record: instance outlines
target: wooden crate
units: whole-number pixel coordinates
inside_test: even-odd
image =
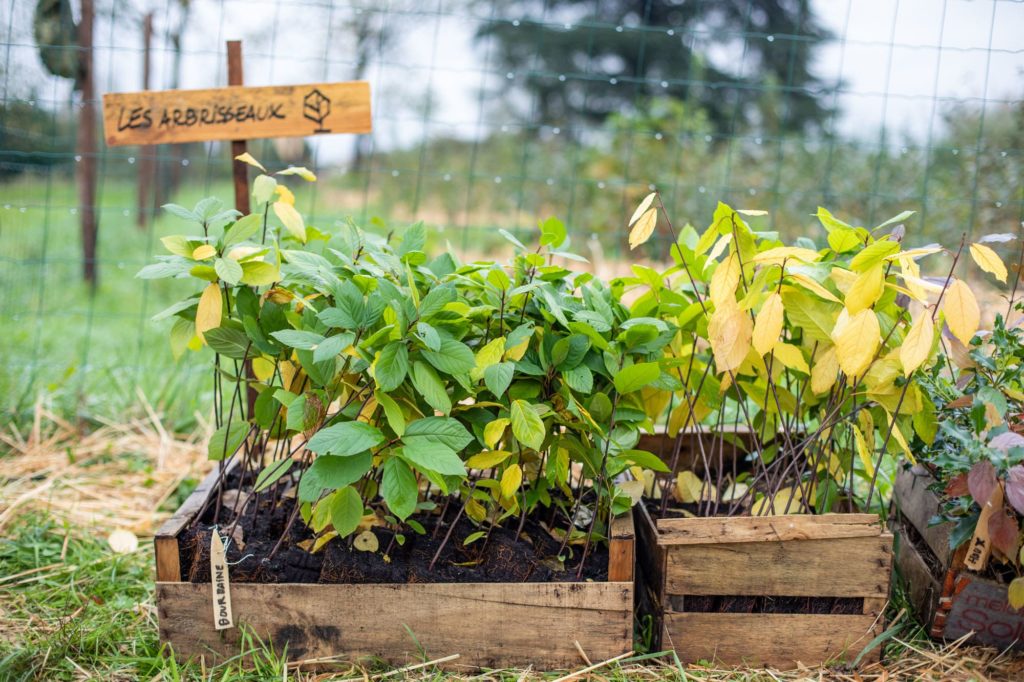
[[[953,523],[930,524],[930,520],[939,512],[940,498],[928,488],[935,482],[928,472],[919,468],[900,470],[896,478],[891,526],[896,537],[896,564],[900,577],[906,582],[912,602],[919,618],[931,636],[938,639],[955,640],[973,632],[972,641],[1004,649],[1024,649],[1024,610],[1014,610],[1009,606],[1006,584],[982,577],[966,569],[964,563],[967,544],[955,551],[950,549],[949,539]]]
[[[862,514],[789,515],[769,517],[733,517],[653,519],[645,509],[636,508],[640,606],[651,619],[657,647],[675,650],[683,662],[712,660],[729,665],[769,666],[783,669],[856,658],[883,629],[883,614],[890,586],[892,535],[884,531],[876,515]],[[742,599],[764,598],[780,605],[797,601],[783,598],[800,597],[843,598],[855,613],[834,615],[804,612],[736,613],[688,609],[687,604],[704,603],[711,597]],[[878,660],[878,647],[864,655],[863,661]]]
[[[294,661],[334,656],[379,658],[396,665],[422,660],[423,655],[435,658],[459,654],[452,666],[510,667],[531,665],[539,670],[572,668],[583,664],[579,647],[594,661],[604,660],[633,650],[634,568],[634,535],[632,514],[613,520],[608,582],[550,583],[280,584],[233,583],[230,588],[235,627],[224,631],[214,630],[210,583],[197,584],[182,581],[178,539],[217,488],[216,471],[205,479],[171,519],[160,528],[155,539],[157,576],[156,597],[161,641],[171,644],[180,658],[206,657],[208,664],[238,654],[241,623],[280,650],[287,644],[288,658]]]

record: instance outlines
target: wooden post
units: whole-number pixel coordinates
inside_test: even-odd
[[[140,146],[139,155],[139,181],[137,195],[137,226],[142,230],[149,222],[151,211],[149,200],[151,188],[155,193],[155,159],[156,147],[151,145]],[[149,90],[151,86],[150,80],[151,68],[151,48],[153,32],[153,12],[145,14],[143,22],[143,90]]]
[[[235,208],[243,215],[248,215],[250,211],[247,164],[236,161],[235,157],[247,152],[247,144],[245,140],[231,140],[231,160],[235,199]],[[228,85],[233,86],[244,86],[244,80],[242,56],[242,44],[240,40],[229,40],[227,44],[228,74]],[[247,383],[246,397],[247,401],[247,415],[251,420],[255,413],[255,404],[258,394],[251,382]],[[246,377],[251,380],[255,378],[251,358],[244,361]]]
[[[81,101],[77,135],[77,152],[80,158],[76,171],[78,182],[80,221],[84,278],[93,291],[97,288],[98,281],[97,245],[98,239],[98,228],[96,216],[96,191],[97,181],[96,170],[97,152],[95,94],[93,64],[93,40],[94,6],[93,0],[81,0],[81,21],[78,29],[81,65],[79,85]]]
[[[235,208],[246,216],[250,211],[247,173],[248,165],[234,161],[236,156],[246,153],[246,140],[231,140],[231,152],[235,197]],[[241,40],[227,41],[228,69],[228,84],[232,86],[240,86],[244,84]]]

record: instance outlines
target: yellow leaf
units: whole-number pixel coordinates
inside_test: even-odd
[[[276,172],[276,175],[296,175],[308,182],[314,182],[317,178],[315,174],[306,167],[298,167],[290,166],[284,170]]]
[[[897,423],[894,423],[894,419],[892,415],[887,412],[889,419],[889,424],[892,429],[892,437],[897,443],[910,463],[914,465],[917,464],[916,459],[913,454],[906,439]]]
[[[195,260],[204,260],[216,255],[216,250],[212,245],[204,244],[195,248],[192,253],[192,258]]]
[[[257,357],[252,359],[252,367],[254,376],[261,381],[266,381],[274,375],[275,371],[275,364],[274,362],[263,357]]]
[[[752,261],[758,264],[767,265],[781,265],[784,261],[793,260],[809,263],[815,262],[820,259],[820,254],[816,251],[812,249],[799,247],[776,247],[757,254],[753,257]]]
[[[650,208],[636,221],[631,230],[629,236],[629,245],[631,250],[645,243],[653,233],[657,223],[657,208]]]
[[[872,306],[880,297],[884,289],[884,264],[879,263],[858,275],[846,295],[845,305],[850,314],[854,315]]]
[[[476,353],[476,368],[483,370],[501,361],[502,356],[505,351],[505,337],[498,337],[487,344]]]
[[[756,352],[762,356],[769,352],[779,342],[784,324],[784,307],[782,297],[777,293],[772,293],[766,299],[755,320],[752,336],[752,344]]]
[[[810,277],[802,273],[787,273],[787,276],[792,280],[823,299],[837,303],[841,303],[840,299],[819,283]]]
[[[866,473],[869,477],[873,477],[875,473],[874,464],[864,435],[859,428],[853,428],[854,437],[856,442],[856,448],[860,459]]]
[[[246,152],[242,154],[235,157],[235,160],[242,162],[260,169],[265,172],[267,172],[265,167],[249,153]]]
[[[780,343],[774,349],[775,358],[781,362],[787,368],[810,375],[810,368],[800,348],[794,345],[785,343]]]
[[[933,345],[934,337],[934,326],[930,315],[926,308],[913,324],[900,348],[899,355],[905,378],[909,376],[928,359]]]
[[[527,350],[531,336],[527,335],[518,345],[506,349],[505,354],[505,359],[515,361],[521,360]]]
[[[735,304],[735,295],[739,284],[741,269],[738,258],[735,253],[731,253],[726,260],[719,264],[712,276],[709,288],[709,293],[711,300],[718,309],[730,304]]]
[[[708,263],[715,261],[725,250],[732,240],[732,232],[719,238],[714,245],[707,257]]]
[[[504,498],[513,498],[522,483],[522,470],[519,464],[514,464],[506,468],[502,474],[500,482],[500,487],[501,493]]]
[[[373,530],[366,530],[354,537],[353,546],[357,551],[376,552],[379,548],[379,541]]]
[[[469,499],[466,504],[466,512],[467,516],[478,523],[483,521],[486,517],[486,508],[474,499]]]
[[[751,516],[771,516],[787,514],[803,514],[804,500],[803,490],[799,487],[779,489],[773,497],[765,496],[755,502],[751,508]]]
[[[814,365],[811,371],[811,388],[813,393],[818,394],[822,394],[828,392],[836,382],[839,370],[839,366],[835,346],[831,346],[819,356],[814,357]]]
[[[279,195],[280,199],[278,200],[293,206],[294,206],[295,202],[294,194],[290,190],[290,189],[283,185],[276,185],[275,189],[275,193]]]
[[[717,372],[721,373],[733,370],[740,366],[751,347],[753,324],[748,314],[736,307],[732,306],[718,309],[711,316],[708,327],[709,339],[714,354]]]
[[[1008,600],[1011,607],[1015,609],[1020,609],[1024,608],[1024,577],[1019,577],[1012,580],[1008,587]],[[1024,548],[1020,551],[1024,554]]]
[[[510,418],[498,418],[486,424],[484,428],[484,440],[486,445],[493,449],[501,439],[507,427],[510,423]]]
[[[833,334],[833,340],[836,345],[836,353],[840,369],[850,377],[862,376],[872,362],[880,342],[880,326],[876,315],[872,309],[865,309],[852,316],[842,324],[838,321]]]
[[[946,323],[951,331],[965,346],[969,345],[971,340],[979,328],[980,320],[980,311],[974,295],[966,283],[956,278],[948,288],[943,299],[942,308]]]
[[[691,406],[686,397],[682,402],[673,409],[669,417],[668,430],[670,436],[675,437],[680,431],[698,426],[701,422],[710,412],[710,408],[699,398],[693,403],[693,413],[691,419]]]
[[[1007,269],[1001,258],[989,247],[982,244],[975,243],[970,245],[970,252],[972,257],[981,269],[993,275],[1001,282],[1006,283],[1008,274]]]
[[[278,201],[273,204],[274,212],[288,231],[291,234],[304,243],[306,240],[306,230],[302,217],[291,204],[284,201]]]
[[[675,488],[675,496],[678,501],[685,504],[696,503],[700,498],[704,485],[700,478],[695,475],[692,471],[686,470],[679,473],[677,476]]]
[[[644,494],[644,480],[627,480],[616,484],[616,488],[627,495],[634,505],[640,502]]]
[[[199,300],[196,313],[196,334],[205,341],[203,336],[204,332],[220,326],[222,311],[222,300],[221,291],[218,285],[211,283],[204,289]]]
[[[940,252],[944,250],[941,246],[927,246],[913,249],[909,249],[887,257],[887,260],[899,259],[901,261],[905,258],[914,259]]]
[[[651,206],[657,195],[657,192],[650,192],[641,202],[632,215],[627,226],[633,226],[641,216],[645,215],[647,211]]]
[[[649,386],[641,388],[641,400],[645,413],[649,417],[654,420],[658,419],[666,408],[672,396],[672,392],[659,389]]]
[[[509,457],[513,453],[506,451],[493,450],[489,451],[484,451],[472,456],[466,461],[465,466],[469,469],[478,469],[483,470],[492,468]]]

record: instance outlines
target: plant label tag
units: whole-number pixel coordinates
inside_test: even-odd
[[[968,569],[975,571],[982,571],[987,565],[991,552],[992,546],[989,528],[989,520],[995,512],[1002,513],[1003,499],[1003,493],[1002,484],[997,484],[994,489],[989,499],[983,506],[977,522],[975,533],[970,542],[965,560],[965,564]]]
[[[233,627],[233,620],[231,604],[228,567],[224,545],[218,531],[214,530],[211,539],[210,557],[212,598],[215,630],[223,630]]]

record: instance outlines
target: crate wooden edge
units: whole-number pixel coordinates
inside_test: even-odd
[[[695,518],[654,520],[644,507],[636,516],[638,585],[641,608],[652,617],[654,646],[674,648],[683,660],[715,659],[719,650],[725,650],[725,656],[716,658],[722,663],[735,664],[748,663],[760,658],[763,665],[782,667],[819,663],[849,654],[853,659],[882,631],[891,578],[893,534],[884,529],[876,514],[787,515],[774,517]],[[670,551],[680,551],[683,545],[706,546],[713,544],[709,534],[725,525],[726,545],[860,538],[875,538],[888,546],[887,561],[878,567],[875,577],[883,577],[883,585],[864,597],[863,614],[741,614],[684,612],[674,611],[668,601],[667,573]],[[779,640],[760,648],[766,631],[773,630],[779,625],[782,633],[791,632],[790,640],[797,643],[792,656],[780,651]],[[842,646],[828,647],[822,633],[847,633]],[[880,659],[881,647],[875,647],[860,658],[863,663]],[[745,656],[733,656],[729,641]],[[679,627],[689,631],[685,638],[680,636]],[[736,634],[742,626],[746,634],[742,637]],[[755,588],[751,593],[762,594]]]
[[[291,599],[312,607],[318,604],[331,605],[330,619],[346,618],[350,623],[365,620],[360,629],[369,630],[383,618],[379,612],[366,608],[363,597],[374,590],[395,613],[426,600],[432,607],[418,623],[438,626],[437,610],[460,600],[479,615],[502,611],[496,604],[532,609],[532,613],[521,617],[524,632],[537,633],[532,624],[552,621],[552,614],[566,616],[581,614],[577,640],[592,647],[584,652],[595,660],[614,656],[632,650],[636,545],[633,510],[612,520],[609,532],[608,581],[584,583],[440,583],[347,585],[310,583],[232,584],[232,600],[237,614],[249,599],[264,606],[247,609],[250,613],[273,614],[288,613],[289,609],[267,609],[265,592],[279,590],[296,593]],[[239,628],[224,632],[213,631],[211,612],[209,627],[196,627],[210,609],[209,583],[189,583],[181,579],[178,537],[206,504],[231,467],[211,471],[170,518],[162,524],[154,537],[157,580],[156,594],[161,642],[192,642],[174,650],[185,657],[226,656],[238,642]],[[481,652],[464,654],[454,664],[501,667],[516,663],[571,667],[582,663],[575,641],[560,642],[560,649],[543,654],[537,644],[548,640],[531,634],[532,639],[518,651],[505,651],[496,656]],[[387,659],[407,635],[404,629],[400,637],[375,634],[371,644],[358,646],[354,654]],[[336,635],[336,626],[328,624],[312,630],[302,630],[302,609],[293,613],[296,628],[287,633],[326,647]],[[451,636],[468,630],[471,639],[462,642],[464,649],[480,638],[478,628],[465,628],[466,612],[461,613],[446,632]],[[463,596],[475,592],[498,594],[500,597]],[[357,605],[347,614],[337,607],[350,604]],[[551,602],[530,604],[531,598]],[[175,618],[179,613],[188,614],[182,621]],[[418,655],[418,649],[410,649],[410,655]],[[205,635],[210,641],[199,641]]]

